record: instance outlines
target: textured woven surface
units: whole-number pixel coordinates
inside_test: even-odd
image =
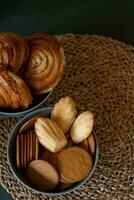
[[[10,192],[14,198],[19,200],[26,199],[30,200],[57,199],[69,200],[73,199],[112,200],[129,200],[134,199],[134,48],[130,46],[112,39],[100,36],[92,35],[76,35],[69,34],[67,35],[57,36],[63,44],[65,51],[67,62],[66,70],[63,78],[59,85],[55,90],[53,94],[48,100],[47,105],[53,105],[60,97],[68,95],[72,96],[77,103],[80,112],[89,109],[95,114],[95,122],[94,131],[96,134],[99,142],[100,150],[100,156],[97,168],[95,173],[91,180],[85,185],[80,188],[76,191],[66,195],[54,197],[52,198],[35,194],[18,183],[14,177],[13,177],[7,164],[6,148],[8,137],[18,118],[8,119],[4,117],[0,117],[0,178],[1,185],[5,187]]]

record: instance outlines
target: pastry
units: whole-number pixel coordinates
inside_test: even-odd
[[[61,128],[53,121],[47,118],[42,118],[40,117],[36,120],[35,125],[35,131],[37,135],[39,142],[47,149],[52,152],[57,152],[61,150],[67,143],[66,137],[65,136]]]
[[[21,108],[25,109],[26,108],[30,105],[32,101],[32,97],[29,89],[23,80],[19,77],[13,73],[5,69],[3,65],[0,65],[0,108],[7,108],[16,109]]]
[[[58,156],[57,165],[60,176],[60,181],[64,183],[75,183],[75,182],[83,180],[88,174],[91,170],[93,165],[91,156],[86,151],[79,147],[75,146],[74,147],[70,147],[66,149],[61,152],[59,152]]]
[[[76,107],[75,103],[72,99],[72,98],[68,96],[64,98],[61,98],[59,101],[59,102],[56,103],[52,112],[51,117],[52,120],[56,121],[57,124],[63,129],[64,133],[67,133],[69,129],[74,121],[76,117]]]
[[[37,33],[27,37],[27,42],[30,48],[30,56],[28,64],[26,68],[25,77],[26,80],[29,85],[33,91],[35,93],[39,95],[40,94],[48,92],[56,86],[60,80],[63,73],[63,71],[65,64],[65,60],[63,48],[60,45],[56,38],[52,36],[42,33]]]
[[[0,35],[0,63],[5,65],[7,68],[13,72],[18,74],[20,71],[24,71],[23,67],[24,68],[26,63],[29,56],[29,48],[25,40],[22,36],[18,35],[19,34],[8,32],[10,33],[5,32],[1,32]]]
[[[43,190],[48,190],[53,189],[58,185],[59,181],[59,177],[58,173],[54,167],[49,163],[43,160],[35,160],[31,162],[26,170],[26,173],[27,177],[34,185]]]
[[[70,134],[72,139],[74,143],[79,143],[88,137],[91,132],[93,128],[93,124],[94,120],[93,114],[89,111],[88,111],[81,113],[76,119],[73,124],[70,130]]]
[[[93,134],[91,133],[88,138],[89,150],[89,152],[92,154],[90,155],[94,155],[95,151],[95,142]]]

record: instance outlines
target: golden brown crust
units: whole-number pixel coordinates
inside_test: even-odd
[[[43,118],[39,117],[35,123],[35,131],[37,135],[39,142],[47,149],[52,152],[57,152],[61,150],[67,143],[66,137],[65,136],[61,128],[53,121],[47,118]]]
[[[14,109],[23,108],[27,108],[31,102],[32,101],[32,97],[29,89],[23,80],[19,77],[13,73],[9,71],[2,65],[0,65],[0,101],[0,107],[3,108],[9,108]]]
[[[76,119],[73,124],[70,130],[70,134],[73,141],[73,142],[77,144],[81,142],[89,136],[93,128],[94,118],[93,114],[89,111],[84,111],[86,112],[81,113]]]
[[[89,149],[90,154],[93,156],[95,152],[95,141],[93,133],[91,133],[87,139],[88,139]]]
[[[53,189],[58,185],[59,181],[59,176],[57,170],[49,163],[43,160],[33,160],[29,165],[26,171],[27,176],[30,181],[39,188],[45,190],[43,191]]]
[[[91,156],[86,151],[79,147],[75,146],[74,147],[70,147],[66,149],[59,153],[58,154],[58,160],[57,165],[60,176],[60,181],[66,183],[73,183],[81,180],[85,178],[88,174],[92,168],[92,164],[93,165]]]
[[[36,94],[39,94],[44,93],[50,90],[56,86],[60,80],[63,73],[63,71],[65,63],[64,52],[58,41],[52,36],[42,33],[37,33],[27,37],[27,41],[31,51],[29,61],[27,66],[25,75],[27,82]]]
[[[76,117],[76,114],[77,112],[75,103],[71,97],[67,96],[68,97],[61,98],[55,105],[51,115],[51,119],[55,121],[62,129],[65,132],[63,133],[67,133],[69,129],[74,121]]]
[[[6,65],[11,71],[15,73],[19,73],[22,69],[27,61],[27,60],[29,56],[29,48],[24,38],[21,36],[15,33],[8,32],[1,32],[0,35],[0,63]]]

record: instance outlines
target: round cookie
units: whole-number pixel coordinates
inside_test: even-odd
[[[26,134],[27,139],[27,143],[26,146],[27,144],[26,150],[27,148],[27,164],[29,164],[30,160],[30,135],[28,131]]]
[[[64,150],[58,154],[57,165],[60,176],[60,181],[66,183],[73,183],[81,180],[85,178],[91,170],[92,168],[93,162],[92,164],[92,159],[88,152],[87,152],[83,149],[77,146],[72,146],[74,147],[70,147]]]
[[[33,141],[32,136],[32,131],[29,131],[29,137],[30,141],[29,145],[30,153],[30,163],[32,161],[33,153],[33,144],[32,146]]]
[[[20,135],[17,135],[16,142],[16,164],[18,169],[20,169],[20,164],[21,166],[20,159]]]
[[[35,147],[36,145],[35,158],[37,160],[39,156],[39,142],[37,137],[35,133],[35,141],[36,139],[35,143],[36,141]]]
[[[24,164],[24,145],[23,134],[21,134],[20,137],[20,149],[21,153],[20,154],[20,159],[21,167],[23,170]]]
[[[24,164],[23,162],[24,166],[24,169],[26,167],[27,163],[27,152],[26,145],[27,141],[26,134],[27,133],[23,134],[23,141],[24,151],[23,149],[24,156],[23,154],[24,159],[23,157],[24,161],[23,160]]]
[[[58,153],[53,153],[47,150],[45,150],[41,152],[40,159],[44,160],[48,162],[54,167],[57,169],[57,163]]]
[[[34,185],[43,190],[48,190],[53,189],[58,185],[59,181],[59,177],[58,173],[54,167],[49,163],[43,160],[33,160],[29,165],[26,171],[27,176],[28,178]]]

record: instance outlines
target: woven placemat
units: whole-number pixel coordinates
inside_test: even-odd
[[[58,36],[65,50],[67,65],[64,76],[58,87],[54,91],[52,95],[48,100],[47,105],[52,105],[60,98],[69,94],[76,101],[79,112],[89,109],[95,114],[95,120],[94,131],[96,134],[98,139],[100,150],[100,156],[97,168],[91,180],[74,192],[62,196],[50,197],[43,195],[38,195],[27,189],[14,178],[7,163],[7,157],[6,150],[8,138],[13,127],[19,119],[15,118],[10,119],[0,116],[0,180],[1,184],[7,191],[11,193],[14,199],[22,200],[23,199],[34,200],[55,199],[71,200],[75,199],[78,200],[82,199],[87,200],[127,200],[134,199],[134,48],[121,42],[106,37],[94,35],[78,35],[69,34]]]

